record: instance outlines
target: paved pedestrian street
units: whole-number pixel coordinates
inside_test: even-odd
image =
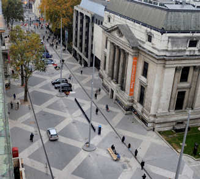
[[[75,97],[89,117],[90,111],[90,96],[91,90],[92,68],[87,67],[83,68],[78,63],[69,53],[63,52],[63,59],[66,61],[63,69],[63,77],[67,78],[72,71],[72,80],[70,80],[73,86],[73,92],[67,97],[57,97],[58,91],[51,85],[51,81],[60,77],[60,71],[55,70],[52,65],[48,65],[46,72],[35,72],[29,81],[29,91],[36,116],[53,173],[56,179],[140,179],[145,172],[147,179],[165,179],[174,178],[179,155],[170,147],[153,131],[147,131],[141,122],[132,115],[124,115],[120,108],[109,97],[102,88],[101,92],[94,101],[92,115],[93,117],[92,122],[97,132],[91,131],[91,143],[96,146],[96,150],[92,152],[87,152],[82,149],[83,145],[88,141],[88,123],[75,101]],[[12,80],[11,89],[7,90],[7,96],[9,112],[9,117],[12,146],[19,148],[20,157],[24,159],[26,179],[49,179],[51,178],[44,152],[42,146],[35,120],[33,112],[28,103],[22,104],[23,94],[23,89],[20,85],[20,80]],[[198,179],[200,176],[196,171],[183,161],[180,170],[180,179]],[[49,141],[46,130],[51,127],[55,127],[59,136],[59,141]],[[120,161],[113,161],[107,150],[113,143],[121,157]],[[59,63],[60,47],[58,47],[57,52],[47,43],[46,45],[58,65]],[[94,91],[101,87],[101,80],[98,75],[98,71],[95,69]],[[14,102],[19,99],[21,103],[18,110],[10,109],[9,103],[11,100]],[[141,160],[145,161],[145,170],[141,170],[140,164]],[[102,126],[101,136],[97,134],[98,125]],[[34,135],[33,143],[28,139],[32,131]],[[138,149],[137,159],[133,156],[135,149]],[[105,105],[109,104],[110,112],[106,112]],[[125,145],[121,141],[121,136],[125,136]],[[98,115],[95,114],[96,105],[99,109]],[[12,98],[14,92],[17,99],[15,101]],[[128,143],[131,143],[130,152],[127,147]],[[38,29],[37,33],[44,33]],[[83,75],[80,74],[80,70],[83,70]]]

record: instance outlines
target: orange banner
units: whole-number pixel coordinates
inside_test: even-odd
[[[133,57],[132,70],[131,74],[131,78],[130,87],[129,96],[133,96],[134,94],[135,79],[136,74],[137,62],[137,57]]]

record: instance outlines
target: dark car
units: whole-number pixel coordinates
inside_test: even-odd
[[[53,55],[51,55],[47,52],[44,52],[42,56],[44,58],[52,58]]]
[[[53,59],[43,59],[45,58],[41,59],[45,62],[45,64],[49,65],[50,64],[54,64],[54,63]]]
[[[68,80],[65,78],[59,78],[51,82],[53,86],[54,85],[62,83],[68,83]]]
[[[71,88],[73,86],[69,83],[60,83],[62,84],[58,84],[54,85],[54,88],[56,89],[63,88],[61,89],[67,88]]]

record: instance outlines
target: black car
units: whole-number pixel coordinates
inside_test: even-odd
[[[60,83],[62,84],[58,84],[54,85],[54,88],[56,89],[63,88],[61,89],[66,88],[71,88],[73,86],[69,83]]]
[[[61,90],[59,87],[59,92],[62,92],[60,91],[64,92],[68,92],[72,91],[72,86],[62,86]]]
[[[62,83],[68,83],[68,80],[65,78],[59,78],[51,82],[53,86],[54,85]]]

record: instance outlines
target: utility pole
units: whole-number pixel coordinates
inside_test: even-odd
[[[190,118],[191,110],[188,111],[188,115],[187,124],[185,129],[184,138],[182,144],[181,153],[180,154],[178,163],[176,172],[175,179],[178,179],[179,177],[180,168],[182,160],[182,156],[184,151],[185,143],[187,135],[189,124]]]

